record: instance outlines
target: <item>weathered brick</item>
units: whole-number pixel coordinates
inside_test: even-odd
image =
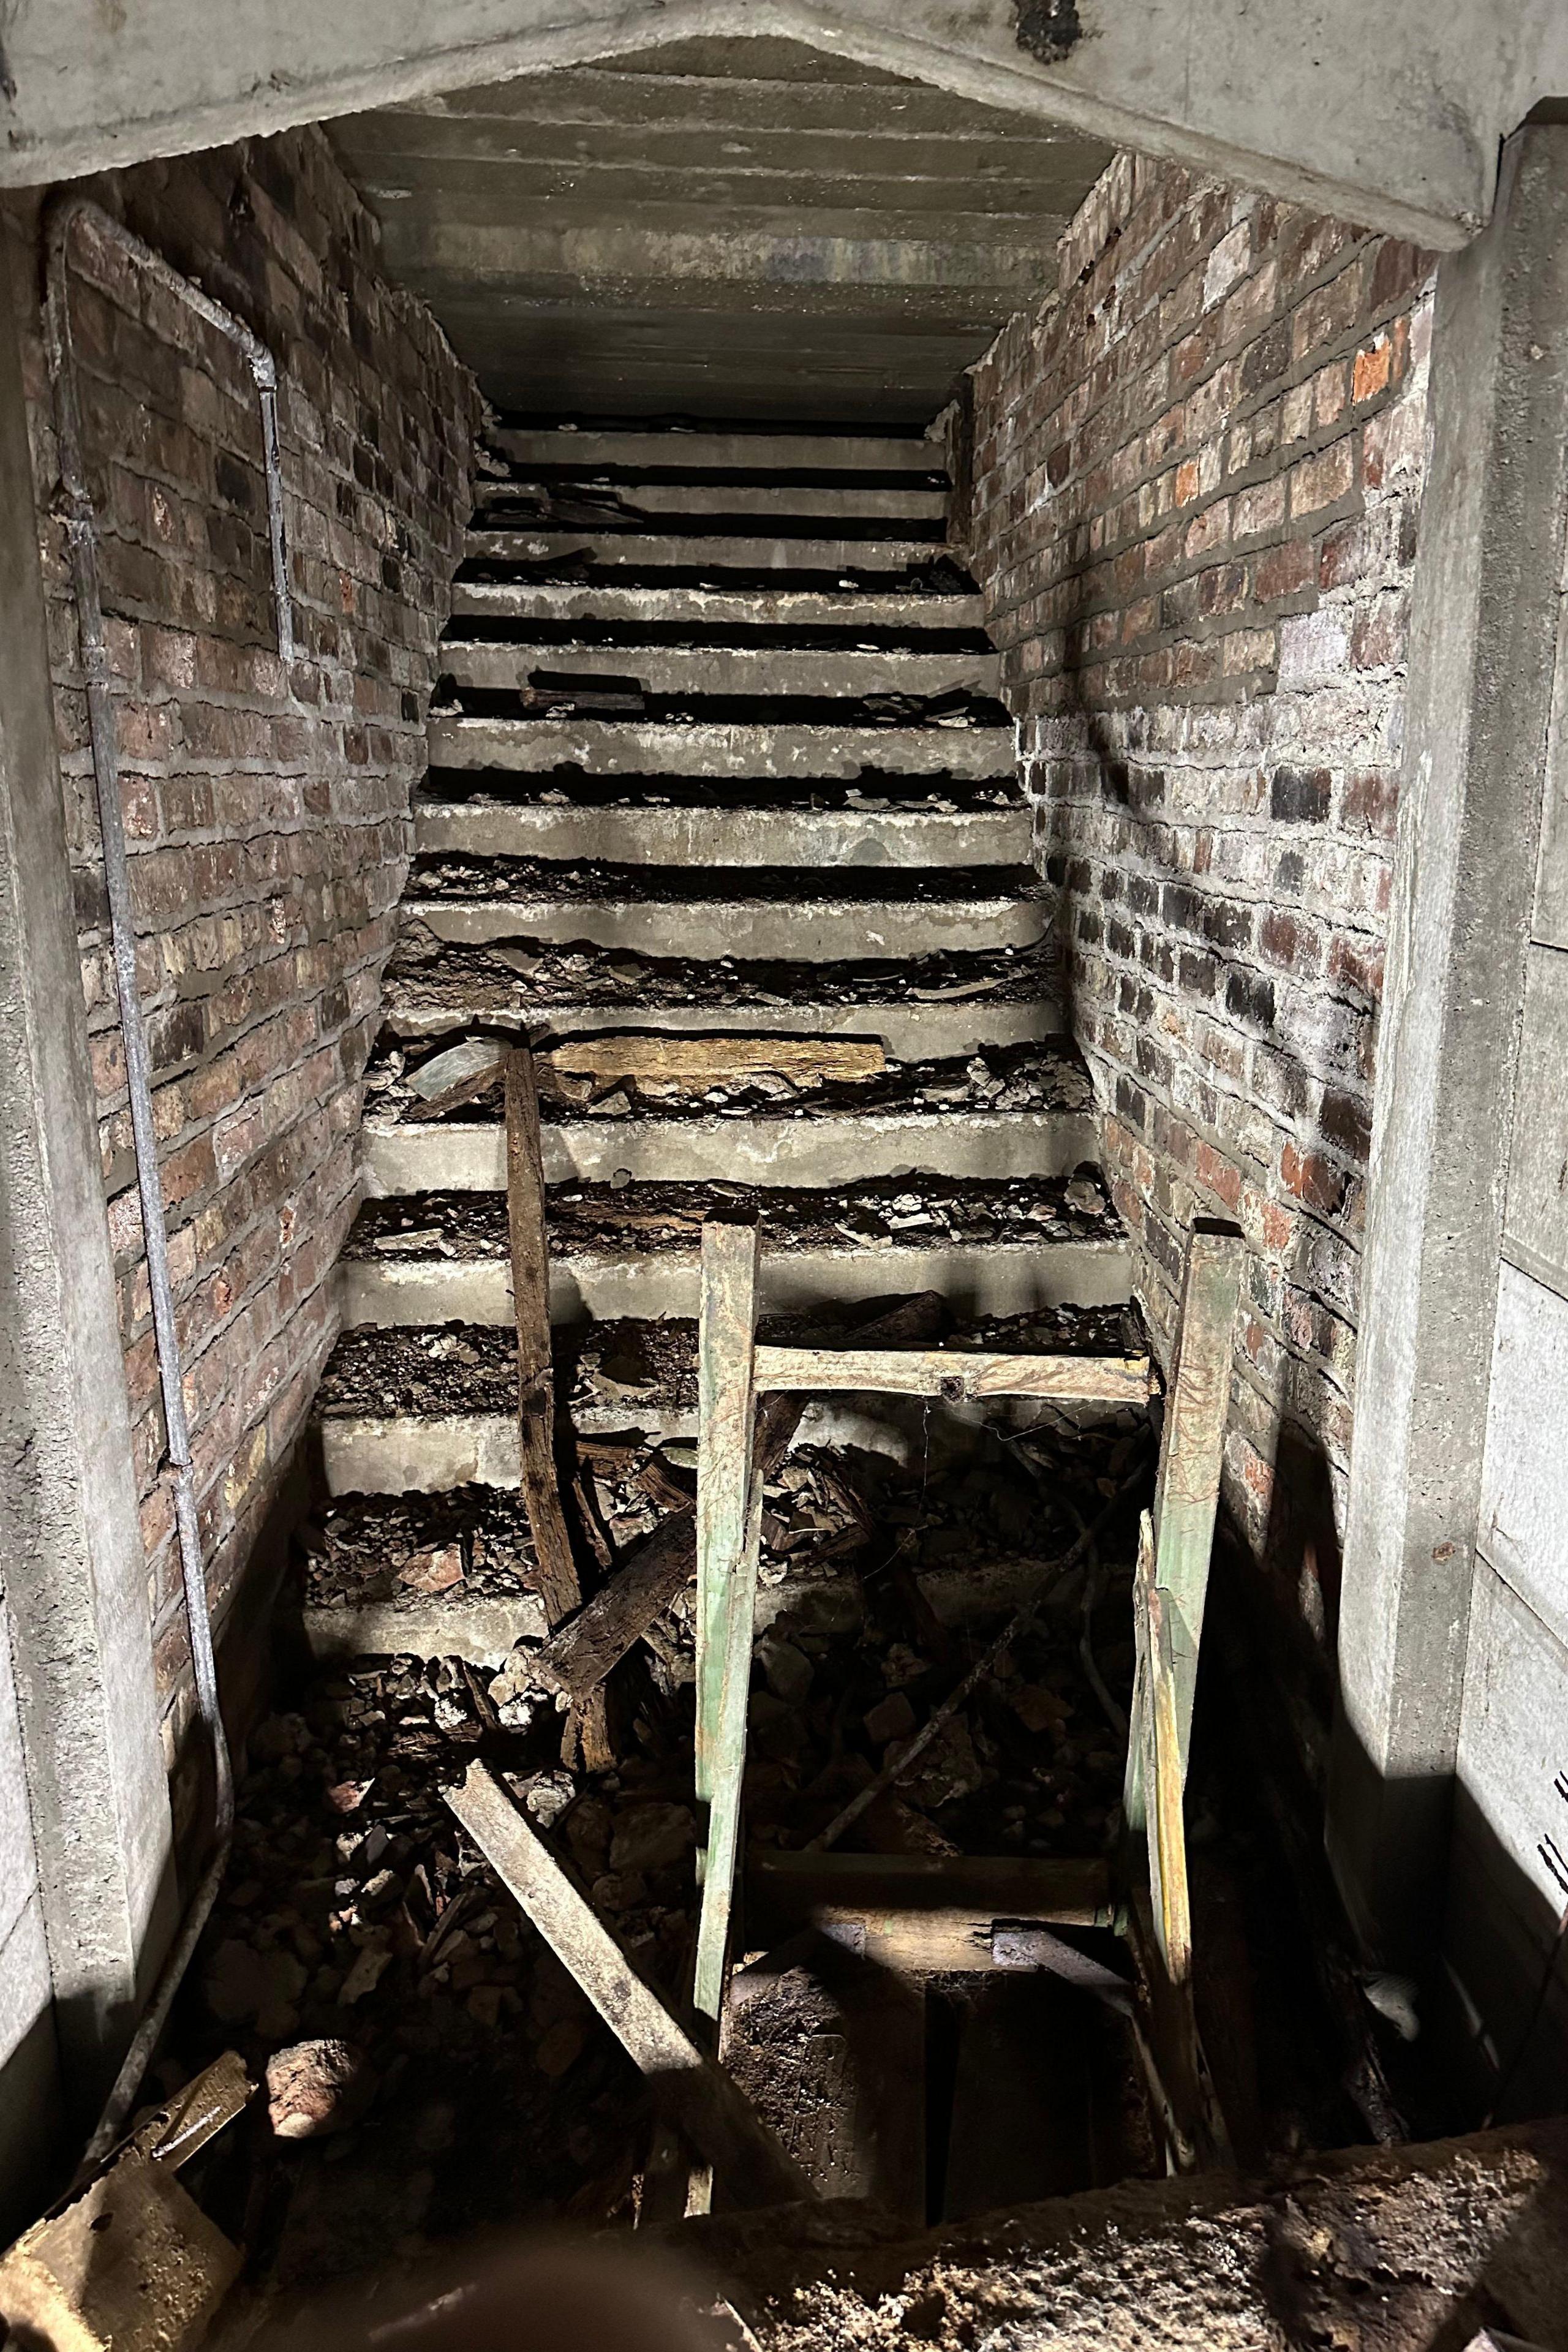
[[[379,289],[368,221],[320,132],[310,131],[121,174],[119,195],[131,226],[174,257],[222,256],[210,280],[278,351],[300,656],[286,677],[275,650],[256,399],[246,363],[175,297],[83,239],[83,278],[72,291],[89,459],[105,488],[104,585],[111,666],[127,690],[118,710],[122,781],[162,1165],[213,1597],[220,1608],[243,1578],[249,1547],[299,1433],[331,1325],[323,1284],[353,1195],[356,1095],[407,850],[407,811],[447,582],[458,552],[477,404],[471,383],[418,307]],[[35,318],[26,337],[59,737],[67,759],[68,831],[121,1300],[134,1445],[155,1607],[176,1601],[155,1362],[111,986],[73,604],[50,499],[52,436]],[[185,1659],[177,1607],[157,1646],[170,1705]]]
[[[1241,215],[1168,167],[1142,162],[1100,182],[1064,240],[1062,272],[1039,319],[1014,320],[976,375],[973,563],[986,595],[1065,940],[1075,1026],[1096,1081],[1103,1162],[1132,1248],[1135,1287],[1161,1349],[1171,1345],[1186,1225],[1219,1207],[1241,1220],[1254,1253],[1235,1381],[1225,1494],[1235,1521],[1262,1559],[1278,1479],[1288,1496],[1294,1431],[1307,1433],[1343,1476],[1370,1088],[1396,779],[1371,746],[1396,741],[1424,437],[1429,262],[1410,249],[1268,199]],[[1029,503],[1014,491],[1045,472],[1056,495]],[[1281,1584],[1314,1589],[1300,1561]]]

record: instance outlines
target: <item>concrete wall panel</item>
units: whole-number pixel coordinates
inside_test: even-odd
[[[1568,950],[1535,943],[1528,953],[1505,1225],[1505,1245],[1517,1261],[1568,1294]]]
[[[1484,1459],[1479,1549],[1560,1642],[1568,1646],[1568,1301],[1510,1265],[1501,1269]],[[1563,1763],[1568,1766],[1568,1687],[1559,1694],[1563,1723]]]

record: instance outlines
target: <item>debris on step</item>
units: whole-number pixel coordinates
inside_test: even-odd
[[[616,1091],[595,1099],[572,1073],[590,1069],[591,1047],[576,1040],[538,1055],[546,1071],[548,1115],[569,1118],[586,1102],[602,1117],[613,1100],[623,1117],[636,1106],[638,1117],[681,1117],[719,1108],[764,1112],[786,1103],[792,1116],[835,1116],[847,1109],[883,1112],[1084,1112],[1092,1107],[1092,1086],[1086,1068],[1072,1050],[1043,1042],[993,1048],[961,1057],[904,1062],[888,1056],[880,1046],[841,1046],[834,1040],[796,1057],[784,1045],[726,1063],[729,1040],[714,1040],[711,1059],[688,1052],[686,1040],[668,1040],[668,1055],[626,1053],[622,1069],[602,1080]],[[427,1099],[416,1090],[425,1066],[402,1045],[391,1045],[372,1056],[365,1080],[367,1111],[381,1121],[496,1115],[471,1109],[480,1082],[466,1079]],[[441,1047],[434,1058],[444,1063],[453,1048]]]

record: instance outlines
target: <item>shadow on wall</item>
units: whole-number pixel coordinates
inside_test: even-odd
[[[9,2044],[8,2053],[0,2063],[0,2123],[27,2118],[27,2134],[0,2128],[0,2247],[5,2244],[36,2216],[39,2201],[38,2186],[41,2177],[52,2183],[66,2157],[57,2042],[51,2005],[47,1996],[31,2016],[12,2013],[12,1999],[22,1995],[24,1970],[15,1958],[15,1947],[28,1925],[25,1916],[0,1954],[0,2045]],[[33,2125],[39,2118],[52,2119],[47,2137],[42,2146]]]

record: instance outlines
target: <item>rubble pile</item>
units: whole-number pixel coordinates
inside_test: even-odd
[[[349,2153],[384,2200],[390,2167],[409,2245],[494,2214],[630,2211],[639,2085],[606,2032],[458,1830],[441,1796],[479,1756],[495,1769],[652,1984],[677,2004],[685,1990],[695,1911],[691,1741],[692,1599],[689,1590],[618,1671],[610,1688],[615,1767],[596,1774],[562,1765],[563,1717],[527,1646],[498,1677],[457,1657],[365,1659],[321,1677],[252,1738],[230,1877],[210,1927],[185,2034],[193,2061],[230,2042],[268,2077],[283,2212],[290,2166],[339,2166]],[[819,1831],[958,1677],[1007,1607],[986,1576],[999,1559],[1033,1578],[1124,1475],[1145,1435],[1129,1412],[1089,1433],[1037,1432],[942,1475],[850,1450],[799,1445],[766,1486],[747,1801],[752,1846],[788,1849]],[[1086,1625],[1103,1682],[1124,1701],[1132,1662],[1125,1541],[1110,1578],[1078,1571],[977,1700],[855,1827],[848,1847],[879,1853],[1079,1854],[1101,1851],[1120,1784],[1122,1745],[1082,1664]],[[321,1508],[304,1531],[300,1574],[311,1606],[413,1590],[527,1596],[532,1553],[516,1496],[475,1486],[440,1495],[364,1497]],[[605,1534],[621,1557],[694,1493],[695,1446],[631,1434],[583,1440],[580,1454]],[[338,2265],[320,2179],[311,2174],[309,2241],[288,2257],[306,2275]],[[484,2153],[483,2165],[453,2159],[458,2142]],[[968,1579],[979,1610],[951,1605]]]
[[[386,973],[389,1000],[403,1015],[468,1010],[478,990],[537,1007],[582,1003],[638,1010],[694,1004],[778,1008],[800,1003],[856,1003],[893,996],[918,1004],[983,1000],[1028,1003],[1049,992],[1055,959],[1049,947],[1024,950],[1009,946],[969,952],[805,964],[731,957],[691,961],[583,942],[563,945],[530,939],[482,946],[441,940],[418,920],[405,919]]]
[[[541,1108],[547,1117],[584,1109],[597,1117],[683,1115],[722,1108],[742,1116],[786,1105],[796,1113],[832,1115],[849,1108],[865,1112],[1084,1111],[1092,1104],[1091,1084],[1082,1065],[1045,1046],[1027,1044],[928,1061],[903,1063],[889,1057],[883,1071],[871,1079],[828,1079],[801,1085],[780,1072],[762,1072],[694,1090],[673,1082],[623,1077],[594,1088],[590,1082],[563,1081],[540,1065]],[[422,1074],[434,1059],[389,1041],[373,1060],[366,1076],[366,1107],[380,1119],[426,1118],[436,1085]],[[467,1059],[470,1040],[441,1045],[441,1056],[452,1055],[452,1076],[468,1076],[457,1057]],[[456,1105],[445,1115],[467,1121],[496,1114],[469,1101]]]

